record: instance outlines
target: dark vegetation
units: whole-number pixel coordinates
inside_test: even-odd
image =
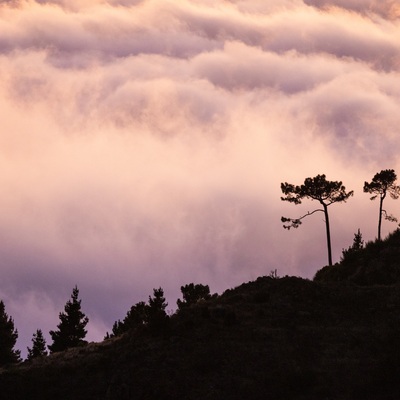
[[[400,247],[400,231],[396,231],[385,240],[365,244],[359,231],[355,236],[353,245],[344,251],[341,263],[318,271],[314,281],[293,277],[279,278],[275,270],[269,275],[226,291],[221,295],[210,295],[207,286],[190,284],[182,287],[183,298],[176,313],[171,316],[162,313],[166,304],[161,289],[156,289],[146,305],[146,315],[156,316],[154,325],[150,319],[132,318],[139,309],[134,305],[121,324],[126,325],[131,317],[133,322],[123,331],[99,343],[91,343],[5,368],[0,373],[0,398],[14,400],[27,399],[121,400],[128,399],[316,399],[366,399],[383,400],[398,399],[400,395],[400,268],[398,263]]]
[[[369,199],[374,200],[379,197],[379,206],[378,229],[378,240],[381,240],[381,231],[382,217],[387,220],[393,222],[397,222],[397,218],[390,214],[383,208],[383,204],[384,200],[388,194],[393,199],[398,199],[400,192],[400,186],[396,185],[397,175],[393,169],[389,169],[387,170],[383,170],[375,174],[371,182],[364,182],[363,192],[374,195]]]
[[[222,295],[211,295],[208,285],[190,283],[181,287],[182,299],[177,300],[177,310],[172,316],[166,313],[167,304],[162,287],[154,290],[148,301],[134,304],[123,319],[116,321],[102,343],[87,343],[85,339],[88,319],[82,311],[76,286],[60,317],[58,330],[50,332],[53,342],[48,356],[42,332],[39,328],[33,336],[26,361],[21,362],[19,351],[13,349],[18,335],[12,318],[6,314],[4,303],[0,301],[0,400],[45,399],[77,400],[178,399],[194,400],[201,399],[281,399],[306,400],[334,399],[393,400],[400,397],[400,229],[396,230],[383,241],[380,236],[382,218],[395,221],[382,207],[386,194],[397,199],[399,189],[395,184],[394,170],[385,170],[375,175],[371,183],[365,182],[364,191],[374,195],[370,199],[380,198],[377,240],[365,243],[360,230],[355,233],[353,243],[343,251],[340,262],[323,268],[316,273],[313,281],[295,277],[279,277],[275,269],[270,275],[225,291]],[[323,207],[296,219],[281,218],[288,228],[300,226],[302,218],[322,210],[326,218],[328,253],[331,249],[327,207],[335,202],[345,201],[353,192],[346,193],[341,182],[326,181],[324,174],[307,180],[300,186],[281,184],[286,200],[298,205],[303,198],[317,200]]]
[[[123,321],[118,320],[114,323],[111,334],[107,333],[105,339],[107,339],[121,335],[136,328],[143,326],[147,326],[154,330],[163,327],[167,324],[167,314],[165,310],[168,304],[164,297],[163,288],[153,289],[153,296],[149,296],[148,304],[142,301],[137,303],[131,307]]]
[[[210,290],[208,285],[196,284],[192,283],[181,287],[181,291],[182,293],[183,299],[178,299],[177,302],[178,309],[181,310],[197,303],[200,301],[209,299],[211,297]]]
[[[332,267],[325,267],[316,273],[314,280],[317,281],[334,282],[348,282],[360,285],[391,285],[400,284],[400,230],[398,229],[392,233],[383,241],[378,240],[364,244],[357,245],[356,238],[352,248],[344,250],[341,262],[336,264]]]
[[[52,337],[53,343],[47,347],[52,352],[56,352],[63,351],[69,348],[86,344],[85,337],[87,333],[85,327],[89,320],[81,310],[81,300],[77,299],[80,293],[76,285],[72,292],[70,301],[69,299],[65,305],[64,312],[59,313],[60,322],[57,328],[59,329],[55,331],[50,331],[50,336]],[[36,342],[38,340],[36,336]]]
[[[33,335],[32,342],[32,348],[28,347],[28,351],[27,360],[31,361],[36,358],[40,357],[44,357],[48,355],[48,353],[46,347],[46,342],[43,336],[43,334],[42,330],[38,329]]]
[[[14,325],[14,321],[12,317],[8,316],[5,309],[5,305],[3,301],[0,301],[0,365],[7,365],[15,363],[20,361],[20,350],[14,350],[15,343],[18,337],[18,332]]]

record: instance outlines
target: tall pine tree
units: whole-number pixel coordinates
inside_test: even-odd
[[[21,360],[20,355],[20,351],[14,349],[18,336],[18,331],[14,327],[14,322],[12,318],[8,316],[5,310],[5,306],[3,301],[0,301],[0,366],[4,366],[10,364],[18,362]]]
[[[48,346],[49,350],[53,353],[65,350],[69,348],[78,346],[87,342],[83,340],[86,336],[87,332],[85,328],[89,320],[81,310],[81,300],[78,301],[79,291],[76,285],[72,292],[71,299],[66,304],[64,310],[66,312],[60,312],[59,317],[61,322],[57,325],[58,331],[50,331],[50,335],[53,341],[53,344]]]
[[[376,173],[371,182],[365,182],[363,190],[367,193],[374,195],[369,199],[374,201],[379,195],[379,207],[378,230],[378,241],[382,240],[381,239],[381,233],[382,217],[387,220],[391,222],[397,222],[397,218],[392,215],[388,214],[386,210],[383,209],[383,203],[388,193],[392,199],[398,199],[400,195],[400,186],[396,185],[397,175],[393,169],[386,169],[388,170],[383,170],[378,173]]]
[[[47,356],[46,343],[46,342],[43,336],[42,330],[38,329],[33,335],[32,341],[33,345],[32,348],[27,347],[28,353],[27,360],[29,361],[35,358]]]
[[[286,182],[281,184],[281,190],[285,196],[280,198],[283,201],[287,201],[296,205],[302,204],[303,199],[309,199],[313,201],[317,201],[322,207],[308,212],[302,216],[295,218],[281,217],[284,229],[298,228],[302,223],[303,219],[317,212],[323,212],[326,231],[327,246],[328,252],[328,260],[329,266],[332,266],[332,259],[331,238],[328,208],[331,204],[345,202],[353,195],[353,191],[347,192],[341,181],[331,181],[327,180],[325,174],[321,174],[311,178],[306,178],[303,185],[294,185]]]

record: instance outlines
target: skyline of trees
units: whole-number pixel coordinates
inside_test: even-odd
[[[304,198],[318,201],[322,206],[322,210],[321,208],[310,211],[297,218],[281,217],[281,221],[285,229],[298,228],[302,223],[303,219],[318,212],[324,212],[325,220],[328,255],[328,265],[333,266],[329,213],[328,215],[328,206],[336,202],[346,202],[349,197],[353,196],[353,191],[346,193],[345,188],[340,181],[327,181],[326,176],[323,174],[312,178],[306,178],[303,185],[294,185],[286,182],[281,184],[281,190],[285,196],[280,197],[282,201],[287,201],[296,205],[301,204]],[[378,233],[377,240],[381,242],[381,234],[382,218],[391,222],[398,222],[397,218],[383,209],[383,201],[388,195],[395,200],[399,198],[400,194],[400,186],[396,184],[397,175],[393,169],[385,169],[375,174],[371,182],[364,181],[363,192],[373,194],[369,200],[374,200],[379,197],[379,206]],[[361,231],[358,231],[359,236]]]
[[[333,265],[332,260],[332,248],[330,242],[330,223],[327,211],[328,206],[337,202],[344,202],[353,195],[353,191],[347,192],[341,181],[327,181],[323,173],[312,178],[306,178],[303,185],[294,185],[286,182],[281,184],[281,189],[285,197],[281,197],[281,201],[287,201],[296,205],[301,204],[303,199],[309,199],[317,201],[323,206],[297,218],[281,217],[285,229],[296,228],[300,226],[304,218],[318,212],[324,212],[325,218],[329,265]],[[76,285],[71,293],[71,298],[66,304],[63,312],[59,314],[60,322],[57,326],[58,331],[49,331],[53,343],[47,347],[52,352],[62,351],[68,348],[86,343],[84,339],[87,333],[85,329],[89,319],[81,310],[81,300],[77,299],[80,293]],[[143,324],[147,324],[151,321],[162,321],[167,317],[166,308],[168,304],[165,299],[162,287],[154,289],[153,296],[149,296],[148,304],[140,301],[131,307],[123,321],[118,320],[114,324],[111,336],[117,336],[131,328]],[[400,187],[396,183],[397,175],[393,169],[387,169],[375,174],[371,182],[364,182],[363,192],[374,195],[369,199],[374,200],[379,197],[378,241],[382,240],[381,235],[382,219],[397,221],[397,219],[388,213],[383,207],[383,203],[388,194],[393,199],[398,199],[400,192]],[[14,327],[14,320],[5,313],[4,301],[0,301],[0,364],[12,363],[21,361],[20,350],[14,349],[19,332]],[[183,298],[177,300],[178,311],[201,300],[211,298],[208,285],[196,285],[192,283],[181,287]],[[27,360],[47,355],[46,341],[41,330],[37,329],[32,338],[32,347],[28,349]],[[353,245],[346,249],[343,249],[341,261],[343,257],[364,247],[364,242],[359,228],[354,237]],[[8,357],[8,362],[3,361]]]

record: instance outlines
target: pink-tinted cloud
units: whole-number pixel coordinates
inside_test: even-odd
[[[306,0],[304,2],[315,7],[329,9],[335,7],[339,7],[344,9],[349,10],[369,16],[375,14],[379,15],[386,19],[395,19],[400,17],[400,8],[398,2],[395,0],[385,0],[383,1],[375,0]]]

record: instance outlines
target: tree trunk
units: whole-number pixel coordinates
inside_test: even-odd
[[[384,193],[384,194],[380,196],[380,205],[379,212],[378,229],[378,241],[381,241],[381,227],[382,219],[383,205],[383,201],[386,195],[386,193]]]
[[[330,227],[329,218],[327,205],[323,203],[324,212],[325,216],[326,232],[327,241],[328,255],[328,260],[329,266],[332,266],[332,255],[331,246]]]

